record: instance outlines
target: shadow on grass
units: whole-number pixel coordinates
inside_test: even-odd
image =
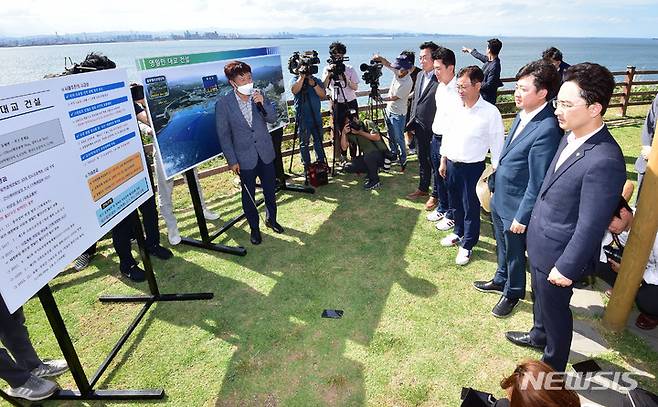
[[[353,347],[367,348],[373,339],[391,288],[396,284],[415,296],[430,297],[438,293],[432,282],[409,275],[404,256],[418,217],[418,210],[397,204],[398,197],[390,190],[366,192],[350,177],[334,179],[333,185],[321,188],[316,195],[286,193],[278,197],[280,221],[286,229],[285,236],[265,232],[262,246],[249,246],[247,257],[226,257],[227,261],[236,264],[250,284],[185,261],[185,253],[195,249],[181,248],[181,254],[174,261],[183,264],[184,275],[167,277],[166,285],[177,287],[177,291],[193,291],[201,287],[215,291],[216,300],[178,305],[174,311],[158,306],[152,316],[180,326],[198,326],[236,347],[217,397],[216,405],[273,405],[282,404],[315,405],[319,404],[360,405],[366,402],[363,365],[348,355]],[[316,217],[319,212],[327,214],[313,232],[296,230],[294,225],[304,225],[304,218]],[[248,227],[241,222],[228,235],[239,242],[248,241]],[[345,310],[341,320],[320,318],[324,308]],[[285,214],[290,202],[305,199],[303,213]],[[379,219],[385,212],[390,221],[384,225]],[[253,280],[263,281],[261,286],[254,285]],[[394,341],[383,346],[395,346]],[[391,177],[384,182],[394,182]]]

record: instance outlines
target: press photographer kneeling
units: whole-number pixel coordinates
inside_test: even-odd
[[[359,121],[357,111],[355,110],[350,110],[345,120],[345,124],[343,128],[341,142],[341,148],[347,149],[350,143],[355,144],[358,148],[359,154],[343,167],[344,171],[348,173],[368,173],[364,185],[364,189],[369,190],[378,188],[381,185],[378,173],[379,168],[390,169],[390,152],[379,131],[371,120]]]

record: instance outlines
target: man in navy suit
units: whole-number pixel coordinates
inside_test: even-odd
[[[507,339],[518,345],[544,349],[543,360],[557,371],[564,371],[568,360],[572,338],[573,320],[569,305],[573,290],[573,282],[582,278],[590,267],[598,258],[602,238],[618,202],[626,177],[625,163],[622,151],[604,124],[602,117],[606,110],[615,86],[614,76],[605,67],[592,63],[583,63],[569,67],[557,98],[553,102],[560,127],[568,132],[562,139],[539,192],[528,227],[527,248],[535,297],[533,313],[534,325],[530,332],[506,332]]]
[[[530,215],[547,170],[554,156],[563,133],[559,126],[552,106],[547,101],[556,97],[560,83],[560,78],[555,67],[548,62],[539,60],[529,63],[520,69],[516,76],[515,101],[517,107],[523,109],[517,114],[505,142],[497,170],[494,174],[495,180],[494,193],[491,203],[491,211],[497,247],[498,267],[494,277],[488,281],[476,281],[473,286],[483,292],[502,293],[501,298],[492,311],[493,316],[502,318],[509,315],[520,300],[524,298],[526,285],[525,269],[526,229],[530,219]]]
[[[256,245],[261,243],[262,239],[259,228],[259,218],[254,199],[255,194],[256,176],[260,179],[267,211],[266,226],[278,233],[283,233],[283,228],[276,222],[275,175],[274,161],[275,155],[272,139],[268,131],[267,123],[274,123],[277,117],[273,103],[265,98],[260,92],[254,90],[251,69],[248,64],[238,61],[232,61],[225,65],[224,72],[234,90],[219,98],[216,104],[216,127],[224,155],[232,171],[240,176],[242,187],[242,206],[251,230],[250,239],[251,243]]]
[[[436,110],[435,98],[438,82],[434,74],[432,52],[438,49],[438,45],[432,42],[424,42],[420,47],[419,59],[422,70],[418,75],[413,92],[414,96],[409,120],[407,124],[407,128],[414,131],[414,136],[416,141],[419,166],[419,184],[417,190],[407,195],[408,199],[417,199],[429,196],[429,190],[432,174],[430,155],[430,145],[432,137],[432,125]],[[433,201],[433,197],[429,197],[427,204]],[[434,206],[430,206],[430,211]]]

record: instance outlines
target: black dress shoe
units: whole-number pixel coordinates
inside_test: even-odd
[[[168,249],[160,245],[157,245],[152,247],[147,250],[149,254],[163,260],[167,260],[173,257],[173,253]]]
[[[505,333],[506,339],[507,339],[514,344],[519,346],[528,347],[534,348],[540,350],[544,350],[544,346],[539,345],[535,344],[531,341],[530,336],[528,332],[513,331],[509,331]]]
[[[270,228],[271,229],[276,233],[282,233],[284,232],[284,228],[278,223],[275,221],[266,220],[266,224],[265,222],[266,227]]]
[[[504,286],[500,285],[494,284],[493,279],[488,281],[475,281],[473,284],[474,288],[479,291],[489,293],[496,293],[501,295],[503,294]]]
[[[509,299],[503,295],[495,306],[492,310],[492,315],[498,318],[504,318],[509,316],[519,301],[519,299]]]
[[[258,245],[262,243],[262,237],[259,229],[254,231],[252,230],[250,234],[250,242],[254,245]]]

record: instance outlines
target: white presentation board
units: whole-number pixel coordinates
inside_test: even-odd
[[[10,312],[14,312],[78,256],[152,195],[152,191],[125,70],[115,69],[83,74],[66,76],[24,84],[0,87],[0,292]]]

